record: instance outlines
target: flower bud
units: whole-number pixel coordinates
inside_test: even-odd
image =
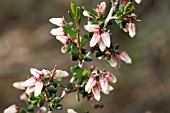
[[[136,34],[136,27],[134,23],[128,23],[128,29],[130,37],[132,37],[133,38]]]
[[[51,18],[49,21],[53,24],[57,25],[58,26],[62,26],[64,22],[64,18]]]
[[[95,24],[87,24],[85,27],[86,30],[90,32],[99,32],[100,30],[100,29],[99,25]]]
[[[42,73],[44,76],[49,75],[52,73],[48,70],[43,69],[42,72]]]
[[[120,54],[120,59],[124,61],[125,63],[130,64],[132,63],[132,61],[128,54],[124,51]]]
[[[56,39],[60,41],[61,43],[66,44],[66,43],[69,39],[69,37],[67,36],[56,36]]]
[[[69,73],[65,71],[60,70],[56,70],[56,74],[55,77],[60,77],[58,78],[62,77],[66,77],[69,76]]]
[[[105,2],[101,2],[99,6],[99,10],[101,13],[105,13],[106,5],[106,3]]]
[[[116,77],[110,72],[107,72],[107,75],[105,76],[107,79],[113,83],[116,83],[117,81]]]
[[[26,93],[24,93],[20,95],[20,100],[26,101],[27,99],[27,97]]]
[[[61,27],[57,28],[52,29],[50,33],[55,36],[64,36],[65,34],[64,29]]]
[[[135,0],[136,3],[140,4],[141,2],[141,0]]]
[[[107,61],[112,67],[116,67],[117,66],[117,62],[115,58],[115,57],[112,56],[109,61],[108,59]]]

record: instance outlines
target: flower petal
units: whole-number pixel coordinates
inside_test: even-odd
[[[99,43],[99,47],[102,52],[105,50],[106,46],[104,44],[102,40],[100,40]]]
[[[141,2],[141,0],[135,0],[136,3],[140,4]]]
[[[39,78],[42,74],[42,72],[34,68],[30,68],[30,70],[31,74],[37,78]]]
[[[110,72],[107,72],[107,75],[105,76],[107,79],[113,83],[116,83],[117,81],[116,77]]]
[[[13,87],[14,87],[18,89],[25,90],[26,87],[23,85],[25,83],[22,81],[20,82],[15,82],[13,83]]]
[[[100,29],[99,25],[95,24],[86,24],[88,25],[84,25],[86,26],[84,27],[87,31],[92,32],[99,32],[100,30]]]
[[[55,36],[64,36],[65,34],[64,29],[61,27],[57,28],[52,29],[50,33]]]
[[[52,73],[48,70],[44,69],[43,68],[42,73],[44,76],[49,75]]]
[[[43,87],[43,82],[41,81],[36,81],[35,85],[34,96],[36,97],[40,95]]]
[[[67,36],[56,36],[56,39],[60,41],[61,43],[66,44],[66,43],[69,39],[69,37]]]
[[[107,32],[104,33],[103,34],[102,32],[101,37],[103,41],[105,46],[109,48],[111,44],[110,38],[110,34]]]
[[[109,87],[107,78],[101,78],[100,81],[100,85],[102,89],[103,93],[108,94],[109,94]]]
[[[92,91],[94,95],[94,98],[98,101],[99,101],[101,97],[100,92],[100,90],[98,86],[96,86],[92,88]]]
[[[133,38],[136,34],[136,28],[134,23],[129,23],[128,25],[128,29],[130,37],[132,37]]]
[[[99,6],[99,11],[102,13],[104,13],[106,8],[106,2],[101,2]]]
[[[85,86],[85,91],[88,92],[95,86],[97,82],[95,78],[91,77],[90,77],[86,85]]]
[[[128,54],[124,51],[120,54],[120,59],[124,61],[125,63],[130,64],[132,63],[132,61]]]
[[[113,57],[112,56],[110,60],[107,60],[107,61],[112,67],[116,67],[117,66],[117,62],[115,58]]]
[[[42,107],[35,113],[47,113],[47,108],[46,107]]]
[[[34,86],[36,81],[36,78],[34,77],[32,77],[30,78],[23,83],[23,86],[27,87]]]
[[[93,47],[100,41],[101,37],[99,33],[94,33],[90,42],[90,47]]]
[[[53,24],[57,25],[58,26],[62,26],[62,25],[64,22],[64,18],[51,18],[49,21]]]
[[[60,77],[58,78],[63,77],[65,77],[69,76],[69,73],[65,71],[60,70],[56,70],[56,77]]]
[[[32,87],[27,87],[26,92],[26,94],[30,95],[33,91],[34,93],[35,87],[34,86]]]
[[[14,104],[14,105],[9,106],[9,107],[4,110],[4,113],[17,113],[18,111],[18,106]]]
[[[67,113],[78,113],[72,109],[67,109]]]

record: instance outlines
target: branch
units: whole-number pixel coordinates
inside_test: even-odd
[[[114,17],[112,17],[115,7],[118,5],[119,1],[120,0],[116,0],[114,3],[113,0],[111,0],[112,6],[106,19],[104,23],[104,25],[103,30],[105,28],[110,20],[114,19]]]

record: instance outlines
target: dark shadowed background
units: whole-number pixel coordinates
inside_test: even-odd
[[[104,68],[113,72],[118,79],[118,82],[114,86],[115,90],[108,96],[102,95],[101,103],[105,104],[103,109],[94,110],[85,99],[80,102],[76,102],[75,97],[73,94],[68,95],[62,102],[65,106],[63,111],[56,111],[56,113],[66,113],[66,108],[74,108],[81,113],[81,111],[87,108],[92,113],[170,113],[170,63],[170,4],[170,0],[143,0],[141,4],[136,6],[136,12],[142,21],[137,23],[137,33],[136,38],[132,39],[115,25],[113,28],[113,35],[112,37],[113,43],[120,43],[120,50],[126,50],[133,59],[133,64],[129,65],[122,63],[120,69],[118,70],[111,68],[108,64],[103,61],[99,61],[95,60],[95,64],[100,68]],[[45,68],[51,70],[57,63],[58,68],[69,71],[70,65],[77,63],[71,61],[69,54],[63,55],[60,50],[62,44],[55,39],[50,33],[50,31],[54,26],[47,21],[53,17],[58,17],[65,16],[66,20],[68,20],[67,10],[69,9],[69,0],[0,0],[0,74],[0,112],[2,113],[5,108],[12,104],[19,102],[19,97],[20,91],[12,87],[12,82],[24,80],[30,75],[29,68],[34,67],[40,69]],[[102,0],[75,0],[76,4],[81,5],[88,5],[91,7],[96,7],[96,3],[100,3]],[[106,0],[108,4],[109,0]],[[69,80],[67,78],[65,82]]]

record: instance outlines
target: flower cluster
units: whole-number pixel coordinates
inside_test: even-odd
[[[135,21],[139,21],[136,14],[133,13],[135,8],[134,4],[132,0],[115,0],[115,2],[112,1],[112,4],[108,13],[106,11],[106,2],[101,2],[95,9],[84,6],[82,8],[75,5],[76,4],[72,1],[70,5],[70,9],[71,9],[68,13],[72,21],[67,23],[64,18],[52,18],[49,20],[52,24],[57,25],[57,28],[53,28],[50,33],[55,36],[57,40],[64,44],[61,50],[64,53],[70,53],[72,61],[78,61],[77,65],[73,65],[70,69],[72,75],[70,80],[68,84],[63,85],[61,81],[63,77],[70,76],[66,71],[59,70],[55,68],[51,71],[43,69],[41,71],[37,69],[33,68],[30,69],[31,77],[25,81],[17,82],[13,83],[13,86],[24,91],[20,96],[20,100],[25,101],[27,107],[14,104],[4,110],[4,113],[21,113],[34,112],[34,106],[40,107],[36,113],[43,113],[50,111],[61,110],[63,106],[59,102],[64,98],[66,94],[76,92],[76,100],[80,101],[79,96],[86,97],[88,101],[95,105],[95,103],[101,99],[101,93],[108,95],[114,88],[108,82],[116,83],[117,81],[116,77],[112,73],[111,71],[101,70],[95,68],[95,65],[93,65],[88,69],[83,67],[84,62],[86,61],[90,62],[93,61],[93,57],[90,55],[92,54],[99,59],[103,59],[107,62],[113,67],[117,68],[120,67],[120,60],[121,60],[128,64],[132,64],[132,61],[128,54],[124,51],[119,52],[119,44],[113,43],[111,37],[112,39],[112,30],[110,26],[115,22],[120,28],[126,32],[129,32],[129,37],[134,37],[136,34],[136,28]],[[82,14],[89,19],[84,27],[87,33],[82,36],[81,29],[81,22]],[[72,109],[68,109],[67,112],[70,113],[78,113]],[[135,0],[135,2],[139,4],[142,0]],[[88,42],[90,49],[85,46]],[[44,107],[44,102],[48,107],[48,111],[46,107]]]
[[[103,92],[105,94],[109,94],[109,92],[113,90],[113,87],[108,84],[109,81],[113,83],[116,83],[117,79],[116,78],[112,73],[108,71],[108,72],[97,70],[93,70],[91,75],[85,87],[85,91],[89,93],[92,91],[93,94],[95,99],[98,101],[99,101],[101,97],[100,92]]]
[[[70,37],[64,30],[62,26],[62,25],[66,23],[64,17],[62,18],[51,18],[49,21],[53,24],[59,26],[58,28],[55,28],[51,30],[51,34],[57,37],[55,38],[61,42],[61,43],[66,44],[66,43],[70,38]]]

